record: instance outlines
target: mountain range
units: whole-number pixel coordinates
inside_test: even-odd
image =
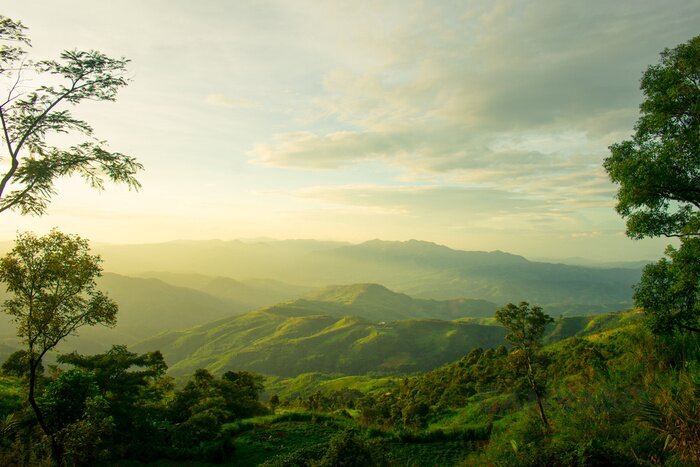
[[[290,377],[309,372],[363,374],[372,371],[396,374],[424,371],[454,360],[476,347],[495,347],[504,343],[504,330],[492,319],[494,305],[487,302],[422,300],[393,292],[378,284],[357,284],[348,286],[328,287],[304,297],[248,313],[219,320],[187,330],[164,333],[141,342],[133,348],[140,352],[161,350],[173,376],[187,375],[201,367],[217,373],[235,369],[242,369],[273,375]],[[618,315],[607,314],[599,317],[560,318],[549,330],[547,340],[553,341],[595,329],[594,323],[620,322]],[[421,317],[440,315],[443,319]],[[463,317],[456,320],[449,319],[457,316]]]
[[[98,281],[98,288],[108,294],[118,305],[117,325],[113,328],[98,326],[81,328],[76,336],[71,336],[59,346],[61,350],[77,350],[84,353],[92,353],[104,351],[114,344],[125,344],[130,345],[159,333],[192,327],[225,317],[243,313],[299,296],[312,289],[289,285],[275,281],[256,280],[241,282],[229,278],[170,274],[150,274],[151,277],[132,277],[106,272]],[[16,348],[15,327],[6,315],[0,313],[0,342]],[[0,290],[0,302],[4,301],[8,294]],[[169,281],[161,280],[155,276],[161,276]]]
[[[631,306],[632,285],[639,281],[642,267],[597,268],[531,261],[519,256],[499,251],[485,252],[456,250],[429,242],[413,240],[402,242],[373,240],[356,245],[308,240],[255,242],[229,241],[200,241],[174,242],[146,245],[102,245],[96,248],[104,256],[106,269],[124,274],[141,275],[148,271],[161,271],[212,276],[223,276],[236,279],[264,278],[316,289],[331,284],[379,283],[399,292],[422,298],[445,299],[465,298],[486,300],[500,305],[510,302],[528,301],[547,307],[554,314],[615,311]]]

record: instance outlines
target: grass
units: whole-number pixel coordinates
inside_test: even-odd
[[[18,378],[10,377],[4,377],[0,376],[0,418],[3,418],[10,413],[18,410],[21,404],[21,393],[22,389],[20,380]]]
[[[377,391],[385,391],[390,388],[395,387],[398,382],[397,378],[393,377],[350,376],[316,373],[305,373],[294,378],[269,378],[266,384],[266,391],[267,395],[276,394],[282,399],[292,400],[301,397],[306,397],[318,391],[328,393],[345,389],[356,390],[365,394]]]
[[[403,466],[452,466],[461,464],[470,451],[469,446],[461,441],[455,441],[432,443],[403,443],[398,441],[396,442],[384,442],[380,444],[380,448],[384,451],[388,462],[392,465]]]
[[[446,466],[459,464],[488,434],[487,427],[458,427],[436,426],[420,432],[412,433],[362,429],[352,419],[305,411],[287,411],[274,415],[255,417],[225,425],[225,429],[234,437],[235,453],[230,465],[253,466],[267,463],[274,466],[277,461],[288,461],[294,458],[294,453],[323,453],[331,439],[337,434],[348,428],[356,429],[366,440],[385,456],[387,462],[394,466],[435,465]]]
[[[238,430],[234,440],[235,452],[231,465],[250,466],[258,465],[277,456],[289,455],[297,451],[327,444],[334,435],[353,424],[346,419],[308,412],[287,412],[279,415],[243,420],[234,424],[226,425],[228,430],[234,431]]]

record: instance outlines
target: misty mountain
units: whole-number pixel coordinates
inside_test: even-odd
[[[530,261],[520,256],[499,251],[475,252],[456,250],[432,243],[414,240],[399,242],[373,240],[356,245],[304,240],[300,241],[232,242],[211,241],[173,242],[149,245],[103,245],[97,248],[104,256],[106,269],[118,272],[136,274],[154,270],[228,277],[238,280],[254,277],[261,277],[311,287],[320,287],[335,283],[381,283],[392,289],[415,297],[437,299],[453,299],[461,297],[491,301],[500,305],[510,302],[527,301],[544,306],[553,314],[614,311],[631,306],[632,285],[639,281],[641,268],[596,268]]]
[[[299,297],[309,292],[314,288],[288,284],[283,282],[269,279],[246,279],[241,281],[221,276],[214,277],[201,274],[192,274],[168,272],[148,272],[140,275],[146,278],[154,278],[176,286],[194,289],[215,297],[227,303],[232,312],[250,311],[284,301]]]
[[[163,331],[187,328],[234,314],[230,305],[224,300],[197,290],[184,287],[177,287],[156,279],[136,278],[106,272],[98,281],[98,288],[103,291],[118,304],[117,324],[113,329],[102,326],[86,326],[79,329],[78,336],[72,336],[60,345],[60,351],[76,349],[81,352],[92,353],[102,351],[114,344],[131,344]],[[6,315],[1,315],[0,320],[0,339],[15,347],[15,327]],[[4,291],[0,294],[0,300],[4,300],[7,295]],[[238,312],[246,311],[239,308]]]
[[[594,268],[611,269],[617,268],[628,269],[640,269],[655,261],[650,260],[624,261],[600,261],[576,256],[561,258],[554,258],[544,257],[534,258],[532,259],[539,262],[558,263],[576,266],[582,266]]]
[[[416,299],[404,294],[394,292],[379,284],[354,284],[352,285],[330,286],[309,294],[301,299],[287,305],[302,309],[306,309],[329,313],[333,312],[328,305],[332,304],[339,309],[334,311],[335,315],[353,315],[376,321],[400,320],[414,318],[422,318],[451,320],[463,317],[492,317],[497,307],[496,303],[475,299],[460,299],[446,300]]]

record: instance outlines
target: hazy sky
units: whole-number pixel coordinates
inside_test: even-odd
[[[20,229],[45,230],[53,226],[102,242],[129,243],[167,240],[254,237],[335,239],[357,241],[375,238],[398,240],[417,238],[464,249],[499,249],[531,256],[581,256],[605,259],[655,258],[661,255],[665,240],[635,242],[624,237],[624,225],[612,208],[615,190],[600,167],[610,144],[630,136],[642,97],[637,85],[645,66],[657,62],[659,52],[700,34],[699,1],[485,1],[481,2],[277,1],[42,1],[2,2],[2,13],[28,25],[35,58],[52,58],[65,48],[90,48],[131,59],[131,82],[115,103],[93,103],[75,108],[115,150],[135,155],[145,166],[140,193],[110,185],[105,193],[92,191],[77,180],[63,180],[48,215],[40,219],[2,214],[0,239],[9,239]]]

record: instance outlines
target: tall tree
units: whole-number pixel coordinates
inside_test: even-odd
[[[58,60],[31,61],[26,59],[27,49],[31,44],[26,34],[26,28],[19,22],[0,15],[0,85],[5,87],[4,92],[0,90],[0,141],[6,164],[0,165],[0,212],[15,209],[24,214],[44,215],[51,197],[55,194],[54,183],[60,177],[80,174],[93,188],[102,189],[106,179],[127,184],[131,188],[140,188],[135,176],[142,167],[133,157],[108,150],[106,143],[94,137],[92,128],[88,122],[75,118],[66,107],[76,105],[84,101],[115,101],[118,90],[127,85],[126,68],[129,61],[124,58],[114,59],[96,51],[64,51]],[[58,133],[71,134],[76,143],[66,148],[47,143],[47,138]]]
[[[101,275],[101,258],[90,254],[88,242],[75,235],[68,235],[54,230],[45,236],[38,237],[31,233],[24,233],[19,235],[12,250],[0,260],[0,282],[4,283],[12,297],[3,303],[3,309],[17,325],[17,334],[25,345],[29,382],[28,401],[35,413],[39,424],[51,441],[53,459],[60,464],[61,450],[53,429],[47,422],[35,398],[37,376],[44,356],[64,339],[82,326],[99,324],[112,325],[116,323],[117,305],[105,295],[96,289],[95,279]]]
[[[530,306],[526,301],[516,305],[511,303],[497,310],[495,316],[498,322],[502,324],[506,330],[505,338],[513,347],[510,357],[514,359],[517,367],[522,370],[529,385],[536,399],[540,416],[545,430],[549,431],[549,423],[543,405],[543,386],[542,375],[538,372],[536,363],[541,345],[541,339],[547,325],[554,321],[551,317],[543,312],[540,306]]]
[[[648,67],[641,80],[641,88],[645,97],[640,107],[641,114],[631,139],[610,146],[611,155],[605,160],[604,166],[612,181],[619,184],[616,209],[627,221],[627,235],[635,239],[664,236],[681,238],[680,248],[666,250],[671,261],[664,259],[657,263],[646,267],[635,295],[636,304],[645,309],[648,323],[654,332],[667,333],[678,329],[700,332],[700,276],[697,265],[700,261],[700,250],[697,243],[700,236],[700,35],[685,43],[663,51],[659,63]]]
[[[660,63],[648,67],[641,80],[641,89],[645,97],[640,107],[641,115],[635,127],[635,133],[631,139],[610,146],[611,155],[604,161],[604,166],[613,182],[619,184],[617,210],[627,221],[627,234],[633,238],[661,236],[675,237],[682,236],[697,237],[700,233],[700,35],[685,43],[662,52]]]

